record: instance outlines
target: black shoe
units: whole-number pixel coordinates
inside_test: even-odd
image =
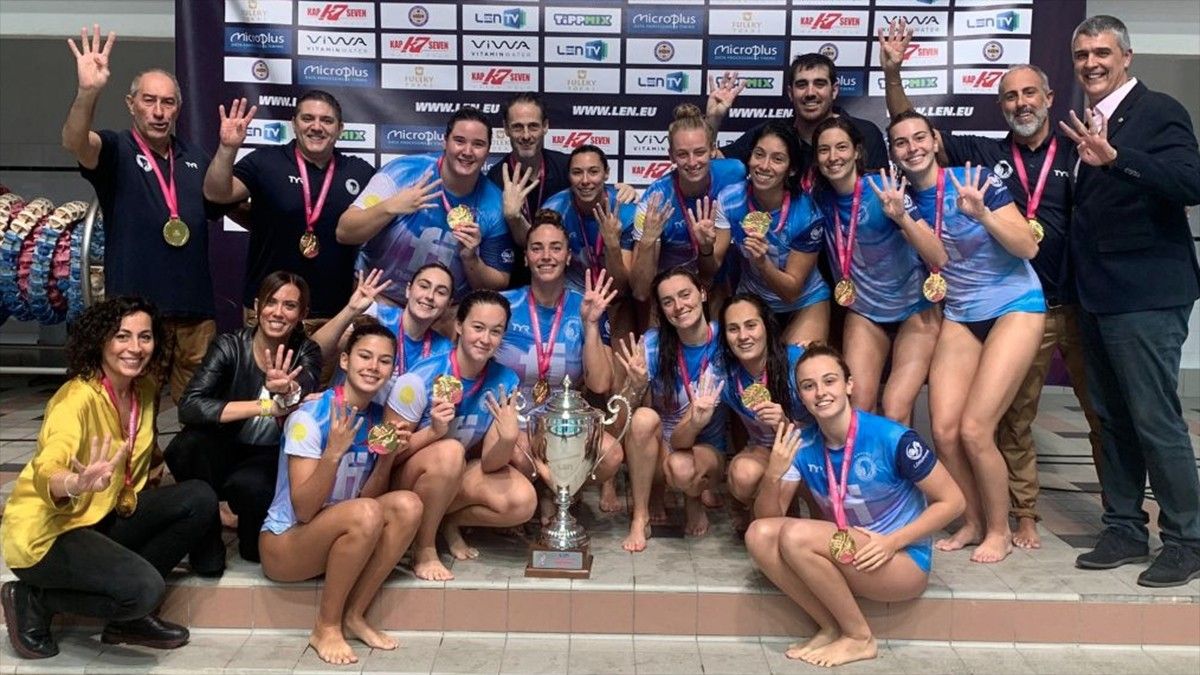
[[[1118,535],[1110,530],[1105,530],[1101,534],[1096,546],[1092,551],[1079,555],[1076,559],[1076,567],[1084,569],[1112,569],[1127,564],[1147,561],[1149,557],[1148,544]]]
[[[50,630],[52,614],[44,608],[31,587],[19,581],[5,582],[0,589],[0,599],[9,637],[15,652],[22,657],[28,659],[39,659],[53,657],[59,653],[59,648]]]
[[[190,636],[187,628],[161,619],[152,614],[142,618],[128,621],[113,621],[108,623],[102,631],[101,642],[108,644],[131,644],[160,649],[174,649],[182,646],[188,642]]]
[[[1164,545],[1163,549],[1151,565],[1138,576],[1137,583],[1142,586],[1151,587],[1170,587],[1183,585],[1194,579],[1200,578],[1200,553],[1194,549],[1178,544],[1169,543]]]

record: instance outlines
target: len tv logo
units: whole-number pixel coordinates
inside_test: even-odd
[[[689,78],[687,73],[680,71],[661,75],[654,75],[642,76],[638,78],[638,82],[639,86],[654,88],[659,88],[678,93],[682,93],[687,91],[689,83]]]
[[[1000,31],[1015,32],[1020,28],[1020,15],[1014,11],[1007,11],[996,14],[994,17],[989,17],[971,18],[967,20],[967,28],[978,29],[992,28]]]
[[[476,23],[484,25],[499,25],[511,29],[520,29],[525,27],[527,22],[527,16],[525,10],[521,8],[513,8],[498,12],[475,12],[475,19]]]
[[[563,44],[558,46],[556,50],[558,55],[568,57],[581,57],[591,60],[601,62],[607,59],[609,54],[609,50],[608,43],[603,40],[595,40],[580,44]]]

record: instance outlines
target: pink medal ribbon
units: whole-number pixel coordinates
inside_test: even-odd
[[[324,183],[315,203],[311,202],[311,192],[310,183],[305,161],[297,145],[293,150],[300,175],[305,214],[306,233],[312,234],[316,223],[319,218],[327,197],[332,182],[336,161],[335,157],[331,156],[325,171]]]
[[[862,179],[856,181],[853,193],[849,226],[847,232],[843,232],[840,217],[840,210],[834,204],[835,236],[835,243],[840,271],[843,279],[850,279],[853,249],[856,238],[863,187]]]
[[[681,209],[680,213],[684,220],[685,226],[694,255],[699,257],[699,243],[692,231],[689,220],[687,203],[682,191],[678,170],[672,173],[673,186],[675,197],[679,204]],[[709,185],[703,192],[712,199],[711,191],[712,183],[711,175],[708,177]]]
[[[439,192],[444,211],[448,217],[454,207],[452,207],[447,196],[447,191],[443,184],[443,189]],[[438,158],[436,165],[437,172],[439,179],[441,176],[441,172],[443,164],[444,156]],[[474,208],[460,204],[461,205],[470,210],[474,219],[475,210]]]
[[[587,242],[586,223],[586,217],[573,196],[571,200],[572,208],[576,211],[580,224],[580,233],[583,240],[583,249],[591,251],[589,258],[589,268],[594,282],[598,279],[599,272],[603,267],[603,255],[605,248],[604,240],[601,230],[602,224],[596,220],[597,232],[594,244]],[[615,194],[609,205],[609,213],[615,213],[617,208]]]
[[[127,442],[129,446],[126,460],[124,484],[129,489],[132,485],[132,462],[133,448],[140,425],[140,407],[132,381],[130,387],[130,402],[129,419],[126,434]],[[114,407],[116,417],[120,427],[120,414],[117,396],[111,381],[106,374],[101,377],[101,383]]]
[[[476,379],[470,390],[465,392],[460,402],[468,397],[476,394],[481,388],[486,377],[488,369],[488,364],[486,363]],[[457,358],[457,347],[450,351],[449,359],[452,375],[461,382],[465,379],[461,376],[461,370]]]
[[[824,448],[826,472],[829,494],[837,527],[840,531],[848,531],[848,522],[845,511],[845,500],[848,493],[848,483],[849,469],[852,463],[857,427],[857,411],[852,408],[850,421],[845,444],[839,483],[834,471],[830,453],[828,446]]]
[[[550,332],[547,343],[543,346],[537,310],[536,300],[531,288],[527,292],[528,310],[536,354],[539,380],[546,380],[550,368],[553,349],[560,327],[565,305],[566,291],[562,292],[557,302]]]
[[[790,208],[791,196],[790,192],[783,190],[783,200],[780,212],[779,221],[774,231],[777,235],[786,227],[788,213]],[[747,203],[751,212],[755,212],[759,210],[755,202],[752,183],[747,182],[747,186],[748,198]]]
[[[407,372],[406,364],[405,343],[408,338],[403,326],[404,312],[402,312],[398,323],[398,335],[401,337],[397,347],[397,356],[394,371],[397,376]],[[422,359],[427,358],[431,354],[432,334],[431,329],[427,329],[423,337],[421,356]]]
[[[941,241],[944,223],[944,201],[946,180],[944,168],[939,167],[937,176],[936,191],[935,217],[934,234],[937,239]],[[930,267],[931,275],[936,275],[940,273],[940,268],[936,267]]]
[[[180,221],[177,193],[174,172],[174,164],[173,147],[169,144],[168,151],[168,162],[170,174],[169,181],[164,177],[158,165],[154,154],[147,143],[135,128],[132,135],[142,154],[147,160],[157,180],[171,219]]]
[[[1052,137],[1034,190],[1030,191],[1028,176],[1025,166],[1016,143],[1012,141],[1011,146],[1014,167],[1018,175],[1020,182],[1028,197],[1025,213],[1027,219],[1034,219],[1041,200],[1057,149],[1057,137]]]
[[[690,402],[694,397],[692,382],[683,354],[683,345],[681,344],[679,350],[676,355],[678,368],[680,373],[684,379],[685,390]],[[708,365],[709,360],[709,356],[706,352],[701,361],[697,379],[702,376]],[[713,335],[712,326],[710,322],[707,326],[707,331],[706,346],[711,343]]]

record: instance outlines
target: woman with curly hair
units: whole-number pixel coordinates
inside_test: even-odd
[[[48,402],[33,459],[24,467],[6,504],[0,529],[4,558],[18,580],[5,583],[0,592],[7,629],[15,652],[25,658],[48,658],[59,652],[50,628],[52,616],[60,612],[106,619],[100,639],[109,644],[127,643],[165,649],[177,648],[188,642],[189,630],[154,616],[165,594],[164,577],[218,525],[216,495],[205,482],[192,480],[165,487],[145,488],[150,464],[156,382],[145,375],[163,352],[163,328],[152,303],[125,296],[108,299],[85,310],[68,339],[68,380]],[[192,555],[192,570],[204,576],[219,576],[224,570],[224,555],[203,555],[198,551]]]

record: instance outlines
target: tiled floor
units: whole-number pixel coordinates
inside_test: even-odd
[[[0,646],[0,673],[174,673],[182,675],[205,673],[417,673],[517,673],[524,674],[653,675],[694,674],[716,675],[817,673],[829,671],[785,658],[786,641],[729,640],[615,636],[587,637],[534,634],[443,633],[412,633],[398,635],[402,644],[396,652],[370,651],[359,645],[359,663],[335,667],[321,662],[307,645],[304,632],[239,633],[207,631],[194,633],[190,645],[172,652],[102,645],[94,635],[74,633],[60,640],[61,655],[40,662],[16,659],[6,641]],[[850,675],[884,673],[1030,673],[1094,675],[1113,673],[1159,673],[1163,675],[1193,675],[1200,670],[1200,648],[1155,648],[1067,647],[1052,645],[956,645],[894,641],[879,646],[879,659],[839,667],[836,672]]]

